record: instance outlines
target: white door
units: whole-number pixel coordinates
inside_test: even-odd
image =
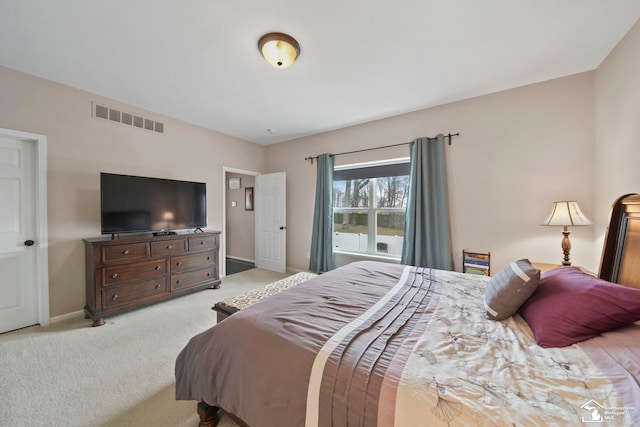
[[[280,172],[271,174],[256,175],[254,198],[256,225],[256,267],[284,273],[286,269],[286,172]]]
[[[36,145],[34,141],[27,141],[11,137],[0,132],[0,333],[32,325],[39,323],[37,281],[37,261],[35,199],[35,173]]]

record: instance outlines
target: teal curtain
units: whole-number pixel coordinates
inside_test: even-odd
[[[453,270],[453,255],[451,245],[451,238],[446,176],[444,136],[441,134],[434,138],[419,138],[410,143],[410,175],[409,194],[405,222],[405,235],[401,260],[402,264],[446,270]]]
[[[333,179],[334,159],[332,155],[328,154],[323,154],[318,156],[317,161],[317,172],[315,202],[315,208],[313,220],[313,224],[309,270],[315,272],[325,272],[335,268],[333,249]]]

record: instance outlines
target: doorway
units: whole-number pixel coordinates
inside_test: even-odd
[[[252,196],[255,185],[255,177],[260,173],[252,171],[223,167],[223,228],[221,248],[221,275],[225,276],[247,270],[255,267],[255,208],[252,202]],[[251,200],[246,199],[251,195]]]

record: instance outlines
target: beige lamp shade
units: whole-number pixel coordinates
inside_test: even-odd
[[[291,65],[296,60],[300,53],[300,47],[297,41],[292,37],[286,34],[280,33],[268,33],[261,37],[258,43],[258,48],[266,60],[272,65],[277,68],[285,68]]]
[[[548,216],[541,225],[556,226],[584,226],[591,225],[594,223],[586,217],[580,208],[578,202],[574,201],[555,201]]]

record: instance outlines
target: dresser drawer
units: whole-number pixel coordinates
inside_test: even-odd
[[[102,262],[105,263],[116,261],[133,260],[147,257],[148,255],[147,245],[144,241],[139,243],[134,243],[108,246],[104,246],[101,248]]]
[[[191,252],[205,250],[215,249],[219,249],[219,244],[218,235],[213,236],[193,237],[188,238],[188,250]]]
[[[130,281],[158,277],[162,277],[166,275],[168,270],[168,259],[159,259],[150,261],[106,267],[102,268],[102,286],[108,286]]]
[[[217,277],[216,272],[216,266],[211,266],[211,267],[179,274],[173,274],[171,277],[171,292],[191,287],[206,281],[213,280]]]
[[[102,301],[103,309],[108,309],[129,304],[140,303],[148,300],[152,300],[168,294],[167,283],[167,277],[162,278],[119,286],[115,286],[102,290],[103,297]]]
[[[186,239],[175,239],[177,240],[157,241],[151,242],[151,256],[155,257],[159,257],[163,256],[181,254],[186,252],[187,246]]]
[[[216,252],[213,250],[186,255],[172,257],[171,262],[171,271],[173,274],[208,265],[215,265],[216,261]]]

